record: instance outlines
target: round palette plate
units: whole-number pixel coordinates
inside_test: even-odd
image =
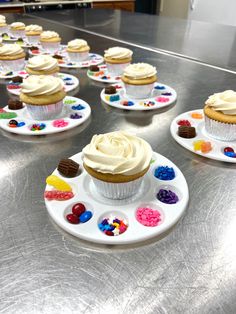
[[[25,77],[28,75],[24,70],[20,71],[2,71],[0,67],[0,79],[10,79],[16,76],[20,76]]]
[[[94,72],[94,74],[90,74],[92,73],[88,70],[87,72],[87,76],[91,79],[95,81],[101,82],[104,83],[108,83],[112,84],[113,83],[117,83],[121,81],[121,77],[119,76],[114,76],[110,74],[107,70],[107,66],[105,65],[101,65],[99,66],[100,70],[99,72]]]
[[[134,99],[126,95],[123,82],[115,85],[117,89],[117,94],[114,95],[119,94],[119,100],[115,101],[110,101],[109,99],[111,95],[105,95],[105,89],[103,89],[100,95],[103,102],[113,107],[121,109],[138,111],[141,110],[153,110],[165,107],[171,104],[177,99],[177,95],[176,91],[172,88],[164,84],[160,83],[155,83],[154,88],[152,93],[152,97],[144,99]],[[129,103],[127,106],[127,101]]]
[[[73,90],[79,86],[79,79],[74,76],[69,74],[63,73],[59,73],[58,76],[59,77],[63,80],[66,93],[67,92],[69,92]],[[7,86],[7,90],[8,92],[18,96],[20,95],[21,88],[20,87],[21,83],[13,83],[11,80]],[[15,88],[12,88],[13,87]]]
[[[56,119],[52,120],[34,120],[28,112],[26,106],[22,109],[18,110],[9,110],[7,105],[4,109],[8,112],[13,112],[17,114],[17,118],[5,119],[0,119],[0,127],[6,131],[13,133],[24,135],[42,135],[58,133],[64,131],[74,128],[81,124],[87,120],[91,114],[91,109],[89,105],[84,101],[76,97],[66,96],[64,100],[64,107],[62,113]],[[16,120],[19,124],[19,122],[25,122],[25,126],[13,128],[8,126],[8,122],[12,119]],[[46,126],[43,130],[33,131],[29,128],[34,124],[39,124],[43,122]],[[65,126],[61,127],[57,127],[53,126],[54,122],[62,119],[69,124]],[[77,119],[70,118],[71,114],[75,114],[76,113],[81,117]]]
[[[49,201],[45,198],[45,203],[48,211],[53,220],[63,229],[69,233],[79,238],[97,243],[112,244],[128,244],[143,241],[161,234],[173,226],[180,218],[183,214],[187,206],[189,197],[188,186],[182,173],[176,165],[163,156],[157,153],[153,153],[153,159],[149,171],[145,176],[141,187],[137,194],[125,200],[111,200],[104,197],[97,192],[91,178],[82,167],[83,164],[81,159],[82,153],[78,153],[70,158],[80,164],[81,174],[74,178],[69,179],[61,176],[56,169],[53,173],[70,184],[75,195],[72,199],[64,201],[57,201],[55,200]],[[117,236],[108,236],[99,230],[98,225],[104,217],[110,216],[110,214],[120,218],[124,218],[128,224],[128,228],[124,233]],[[136,209],[141,206],[149,206],[154,209],[157,209],[161,214],[161,221],[156,227],[147,227],[138,222],[135,217]],[[75,225],[69,223],[65,217],[71,211],[71,207],[78,202],[85,204],[87,210],[93,211],[93,216],[88,222]],[[160,188],[172,189],[179,197],[179,201],[175,204],[166,204],[157,200],[156,195]],[[173,167],[176,177],[170,181],[163,181],[154,177],[154,169],[161,165]],[[51,190],[51,186],[47,185],[46,190]]]
[[[236,152],[236,141],[227,142],[218,140],[213,138],[207,133],[205,129],[204,118],[204,113],[202,109],[198,109],[192,111],[186,112],[176,117],[172,122],[170,128],[171,134],[174,139],[182,146],[188,150],[196,154],[215,160],[233,163],[236,163],[236,158],[229,157],[224,154],[224,147],[232,147]],[[178,136],[178,128],[179,126],[177,122],[181,120],[189,120],[192,126],[196,128],[197,137],[188,139]],[[194,151],[193,143],[198,140],[203,140],[211,143],[212,147],[211,151],[207,153],[203,153],[199,150],[200,151]],[[195,119],[190,115],[193,113],[198,113],[202,115],[202,119]]]
[[[89,55],[89,59],[81,62],[72,62],[67,58],[67,54],[65,54],[65,58],[64,58],[60,60],[59,58],[58,62],[60,67],[71,68],[86,68],[92,65],[97,65],[103,62],[104,60],[102,56],[98,54],[90,53]]]

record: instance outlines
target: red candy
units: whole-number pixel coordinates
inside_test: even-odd
[[[44,197],[48,200],[57,200],[59,201],[68,200],[74,197],[74,196],[73,192],[66,192],[55,190],[51,190],[53,191],[45,191],[44,193]]]
[[[69,222],[72,224],[79,224],[79,217],[73,214],[68,214],[66,217],[66,218],[68,221]]]
[[[18,85],[13,85],[9,84],[8,87],[8,89],[19,89],[22,87]]]
[[[189,126],[190,128],[191,124],[188,120],[181,120],[177,122],[178,125],[183,126]]]
[[[86,211],[86,210],[85,206],[81,203],[79,203],[75,204],[72,208],[72,213],[75,215],[79,216]]]
[[[234,152],[234,149],[230,147],[225,147],[224,150],[225,153],[230,152]]]
[[[113,232],[108,230],[104,232],[106,233],[105,234],[109,236],[114,236]]]

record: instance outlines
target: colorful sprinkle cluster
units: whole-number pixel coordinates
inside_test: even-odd
[[[235,153],[233,148],[231,147],[225,147],[224,150],[224,155],[228,156],[226,157],[236,158],[236,153]]]
[[[29,127],[30,131],[40,131],[46,128],[46,124],[44,123],[37,123],[33,124],[33,125]]]
[[[72,213],[67,214],[66,217],[67,221],[72,224],[75,224],[84,223],[88,221],[92,218],[93,215],[91,211],[86,210],[86,208],[84,204],[82,203],[77,203],[73,205],[72,209]]]
[[[57,119],[59,120],[54,120],[52,124],[54,126],[52,127],[62,128],[68,126],[69,122],[64,120],[65,119]]]
[[[162,97],[160,96],[156,98],[156,101],[163,103],[165,103],[169,101],[169,98],[167,97]]]
[[[155,177],[161,180],[173,180],[175,177],[175,172],[173,168],[172,167],[164,166],[160,166],[156,168],[154,174]]]
[[[183,126],[187,126],[191,127],[191,124],[189,120],[181,120],[177,122],[178,125]]]
[[[120,103],[124,106],[133,106],[134,104],[134,102],[126,100],[125,100]]]
[[[155,103],[154,101],[146,101],[144,102],[140,102],[140,106],[141,105],[145,107],[152,107],[156,104]]]
[[[10,120],[8,124],[8,126],[12,128],[21,127],[25,125],[25,122],[19,122],[15,120]]]
[[[74,197],[74,196],[73,192],[68,192],[57,190],[54,190],[50,191],[45,191],[44,194],[44,198],[45,198],[49,201],[54,200],[61,201],[68,200]]]
[[[10,72],[2,73],[3,76],[12,76],[13,74],[13,72],[11,70]]]
[[[203,115],[202,114],[197,112],[193,112],[192,114],[191,112],[191,117],[194,119],[203,119]]]
[[[160,189],[158,193],[157,194],[157,199],[162,202],[168,204],[174,204],[178,202],[179,200],[178,196],[173,192],[174,191],[164,189]]]
[[[74,85],[73,79],[69,77],[65,77],[64,79],[63,77],[64,84],[68,86]]]
[[[128,224],[123,220],[116,217],[112,218],[113,217],[105,217],[98,225],[99,229],[108,236],[117,236],[123,233],[127,230],[128,226]]]
[[[195,151],[201,151],[203,153],[209,153],[212,149],[212,147],[211,142],[203,141],[205,140],[198,140],[193,142],[193,147]]]
[[[147,207],[141,207],[137,209],[136,213],[136,217],[137,221],[141,223],[142,225],[150,227],[154,227],[158,225],[161,221],[161,213],[157,210]]]
[[[79,113],[73,113],[75,114],[71,114],[70,117],[72,119],[81,119],[82,117],[82,115],[77,114]]]
[[[71,110],[81,110],[85,109],[85,106],[84,106],[80,104],[78,105],[70,107],[73,109]]]

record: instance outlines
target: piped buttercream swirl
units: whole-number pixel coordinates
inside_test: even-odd
[[[21,86],[21,92],[29,96],[30,96],[51,95],[62,90],[64,86],[64,85],[63,81],[59,78],[52,76],[36,75],[32,75],[27,78],[23,80],[23,82]]]
[[[6,19],[4,15],[0,15],[0,24],[3,24],[1,25],[6,24]]]
[[[41,26],[33,24],[26,26],[26,29],[25,27],[26,32],[36,32],[40,33],[44,30],[43,29]]]
[[[59,38],[59,34],[54,31],[43,31],[40,36],[42,39],[48,39],[55,38]]]
[[[3,56],[11,56],[19,54],[21,54],[25,51],[17,44],[5,44],[0,47],[0,55]]]
[[[75,39],[73,40],[68,42],[67,48],[68,47],[70,49],[76,49],[74,50],[79,49],[77,50],[88,47],[87,41],[86,41],[82,39]]]
[[[156,68],[149,64],[145,63],[137,63],[135,64],[131,64],[126,67],[124,71],[124,76],[126,76],[133,79],[142,79],[154,76],[157,73]]]
[[[220,93],[216,93],[212,95],[207,99],[206,104],[207,105],[216,111],[220,111],[227,115],[236,115],[236,92],[232,90],[227,90],[225,91]]]
[[[97,172],[113,174],[132,175],[136,174],[142,171],[148,167],[150,163],[152,155],[152,150],[150,145],[144,140],[131,134],[124,131],[117,131],[99,135],[94,135],[90,143],[83,150],[83,160],[86,165],[91,168],[97,171]]]
[[[36,56],[29,59],[28,62],[27,67],[30,69],[37,71],[49,71],[55,69],[57,66],[58,68],[58,63],[57,59],[54,58],[49,55],[38,55],[40,56]]]
[[[104,57],[106,58],[117,59],[123,59],[130,58],[132,56],[133,52],[129,49],[122,47],[112,47],[105,51]]]
[[[24,29],[25,29],[25,24],[21,22],[15,22],[13,23],[9,26],[13,29],[21,29],[19,30]]]

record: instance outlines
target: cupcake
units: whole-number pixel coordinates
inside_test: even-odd
[[[67,50],[66,48],[68,55],[69,59],[73,62],[81,62],[86,60],[89,58],[89,54],[90,48],[85,40],[81,39],[75,39],[69,42],[68,41]]]
[[[17,38],[20,37],[24,37],[25,35],[25,24],[21,22],[15,22],[10,25],[10,29],[12,36],[17,37]]]
[[[205,104],[204,110],[205,118],[205,128],[208,134],[213,137],[220,140],[227,141],[232,141],[236,140],[236,91],[228,90],[223,92],[214,94],[209,97]]]
[[[43,48],[44,49],[48,52],[53,53],[57,51],[60,47],[61,39],[59,36],[59,34],[53,31],[43,31],[40,36],[40,42]]]
[[[33,44],[38,44],[40,38],[40,34],[41,34],[43,30],[41,26],[32,24],[27,26],[26,25],[25,32],[26,36],[29,43],[35,45]]]
[[[23,69],[25,65],[25,55],[24,51],[19,45],[15,44],[7,44],[0,46],[0,63],[3,69],[3,71],[19,71]]]
[[[154,83],[157,81],[156,68],[146,63],[137,63],[135,64],[131,64],[125,68],[124,72],[121,78],[124,83],[127,95],[133,98],[141,99],[142,98],[147,98],[151,96],[152,96],[152,91],[154,87]]]
[[[117,75],[118,76],[122,74],[124,70],[130,63],[132,59],[132,54],[134,53],[130,50],[126,48],[120,47],[113,47],[106,50],[105,49],[104,59],[106,63],[108,72],[113,75]]]
[[[111,199],[125,199],[137,193],[141,186],[142,180],[149,169],[152,156],[152,151],[151,147],[147,142],[140,138],[132,135],[124,131],[118,131],[99,135],[94,135],[90,143],[83,150],[83,164],[85,169],[91,177],[98,192],[104,196]]]
[[[5,16],[1,15],[0,16],[0,34],[6,33],[8,30],[8,29]]]
[[[39,55],[29,59],[26,68],[26,72],[31,75],[52,75],[56,76],[59,71],[58,60],[49,55]]]
[[[38,76],[32,75],[25,79],[24,78],[21,88],[20,100],[27,106],[27,109],[33,119],[40,120],[49,120],[57,117],[61,113],[63,106],[63,100],[66,95],[64,89],[64,85],[62,80],[53,76]]]

